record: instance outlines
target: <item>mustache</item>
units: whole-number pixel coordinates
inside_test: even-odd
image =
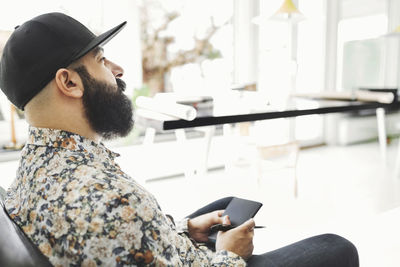
[[[126,85],[125,81],[121,80],[123,79],[117,78],[116,79],[118,90],[120,90],[122,92],[124,92],[126,89]]]

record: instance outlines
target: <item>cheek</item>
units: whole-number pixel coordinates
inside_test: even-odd
[[[103,72],[103,79],[105,79],[108,83],[116,85],[116,79],[114,75],[111,70],[106,67],[104,67]]]
[[[116,80],[113,74],[110,69],[109,69],[104,65],[98,68],[97,69],[96,74],[94,77],[99,80],[102,81],[106,82],[108,84],[116,85]]]

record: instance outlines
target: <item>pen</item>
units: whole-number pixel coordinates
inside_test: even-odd
[[[230,230],[234,228],[235,227],[231,225],[215,224],[217,225],[213,225],[210,229],[210,232],[222,231],[226,231]],[[266,226],[254,226],[254,229],[257,229],[266,228]]]

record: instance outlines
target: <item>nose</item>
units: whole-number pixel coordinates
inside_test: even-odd
[[[123,68],[115,63],[109,60],[107,60],[107,66],[111,71],[115,78],[121,78],[123,76],[124,72]]]

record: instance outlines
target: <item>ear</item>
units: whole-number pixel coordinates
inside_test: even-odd
[[[83,90],[84,90],[79,74],[74,71],[69,70],[64,68],[60,68],[56,73],[55,77],[55,81],[60,92],[66,96],[74,98],[81,98],[83,95]]]

